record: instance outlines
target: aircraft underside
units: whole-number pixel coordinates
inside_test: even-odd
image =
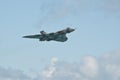
[[[52,36],[53,35],[49,36],[51,35],[48,36],[44,37],[46,36],[41,36],[40,39],[40,41],[52,41],[50,40],[56,41],[63,42],[67,40],[68,38],[67,39],[66,35],[58,35],[54,36],[56,35]]]

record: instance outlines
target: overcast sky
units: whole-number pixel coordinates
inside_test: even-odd
[[[120,32],[120,0],[33,0],[19,0],[21,1],[15,0],[0,0],[0,37],[1,35],[0,42],[0,79],[5,80],[44,80],[119,80],[120,78],[120,50],[120,36],[119,38]],[[63,29],[67,27],[76,28],[76,31],[67,35],[69,40],[63,43],[54,41],[48,42],[40,42],[37,40],[23,39],[22,36],[26,35],[35,34],[39,34],[40,30],[44,30],[47,32],[54,32]]]

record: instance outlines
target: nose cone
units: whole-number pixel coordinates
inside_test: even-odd
[[[75,31],[75,29],[71,29],[71,32]]]
[[[66,29],[68,33],[75,31],[75,30],[76,29],[68,28]]]

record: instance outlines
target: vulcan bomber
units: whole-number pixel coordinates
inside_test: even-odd
[[[56,32],[47,33],[44,31],[40,31],[40,34],[32,35],[23,36],[23,38],[28,38],[35,39],[39,39],[39,41],[53,41],[64,42],[68,40],[67,36],[65,35],[72,32],[76,30],[72,28],[67,27],[69,28],[67,28]]]

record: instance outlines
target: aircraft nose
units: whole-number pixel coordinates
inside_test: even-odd
[[[75,31],[75,29],[71,29],[71,32]]]
[[[75,29],[71,29],[67,32],[69,33],[75,31]]]

